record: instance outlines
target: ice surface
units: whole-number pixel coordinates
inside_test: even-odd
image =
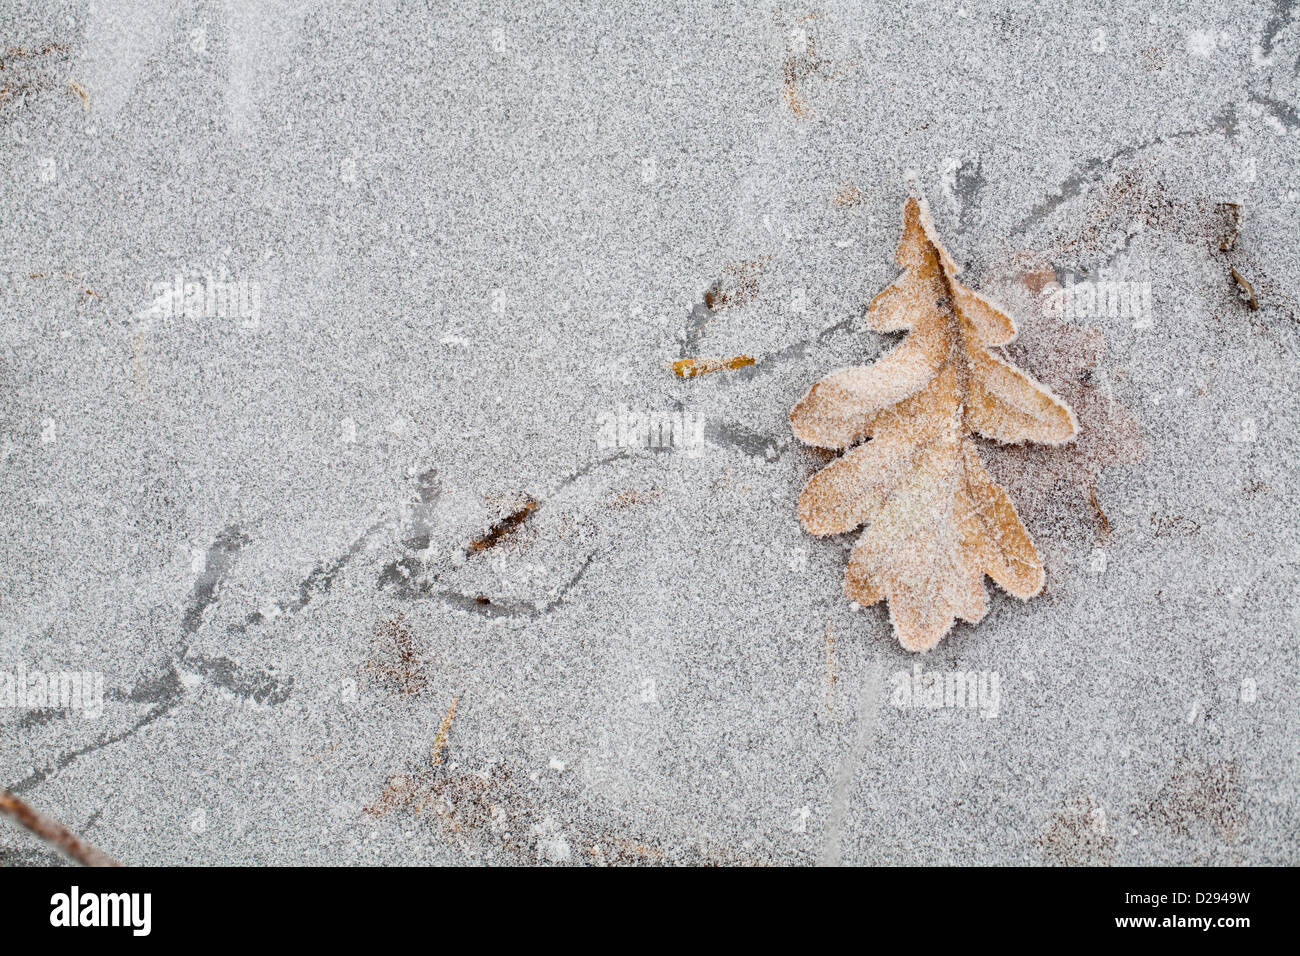
[[[0,705],[0,782],[126,862],[1297,863],[1297,332],[1297,68],[1300,28],[1289,4],[826,3],[810,8],[691,3],[428,9],[428,5],[0,2],[0,347],[1,672],[101,674],[104,708]],[[992,589],[984,623],[958,626],[918,663],[893,639],[883,604],[854,611],[839,588],[852,536],[810,537],[795,516],[798,490],[830,457],[794,440],[787,411],[827,370],[872,362],[897,342],[864,322],[863,306],[890,281],[907,173],[914,170],[966,285],[1007,307],[1021,331],[1007,355],[1068,401],[1084,427],[1076,447],[980,451],[1017,506],[1046,561],[1046,591],[1026,605]],[[756,363],[681,379],[674,361],[744,355]],[[4,826],[0,860],[41,863],[45,849]],[[1240,205],[1236,244],[1222,245],[1229,201]],[[1251,281],[1261,308],[1249,310],[1228,268]],[[978,706],[956,706],[957,675]]]

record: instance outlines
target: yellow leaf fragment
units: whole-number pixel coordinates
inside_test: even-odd
[[[988,611],[984,575],[1023,601],[1041,592],[1044,581],[1043,563],[1011,500],[983,468],[974,439],[977,435],[1003,443],[1067,444],[1079,433],[1074,413],[1058,396],[990,349],[1010,343],[1016,335],[1015,323],[998,306],[956,281],[960,270],[938,240],[927,210],[913,197],[904,208],[903,230],[895,258],[905,273],[871,301],[865,318],[872,329],[909,332],[900,344],[875,364],[836,371],[812,386],[790,414],[794,434],[808,444],[847,452],[811,477],[799,498],[798,512],[805,529],[816,535],[841,534],[866,525],[852,552],[845,578],[845,595],[864,606],[887,600],[894,632],[904,648],[919,652],[934,648],[958,618],[976,624]]]
[[[672,367],[675,375],[682,378],[691,378],[708,373],[723,370],[732,370],[755,364],[755,359],[747,355],[741,355],[726,359],[708,358],[696,358],[682,359],[674,362]]]
[[[459,695],[454,695],[450,705],[441,722],[431,750],[431,765],[435,766],[441,762],[442,752],[446,742],[455,713]]]
[[[84,87],[75,80],[69,80],[67,84],[69,89],[80,98],[83,107],[83,111],[88,110],[89,106],[89,99],[88,94]]]

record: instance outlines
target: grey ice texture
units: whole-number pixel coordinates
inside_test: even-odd
[[[127,863],[1293,864],[1297,863],[1297,336],[1300,11],[1290,2],[732,3],[496,4],[0,0],[0,355],[3,557],[0,567],[0,671],[90,671],[104,676],[103,715],[52,706],[0,708],[0,783]],[[793,440],[786,415],[810,384],[838,367],[872,362],[897,340],[865,328],[862,307],[898,274],[892,258],[910,175],[972,287],[1006,302],[1022,325],[1023,364],[1050,384],[1041,295],[1016,272],[1026,253],[1062,283],[1103,277],[1152,284],[1151,322],[1104,314],[1065,321],[1106,337],[1087,384],[1137,423],[1142,449],[1079,484],[1063,478],[1028,522],[1049,567],[1046,593],[1024,604],[991,587],[991,612],[920,659],[899,648],[883,605],[855,610],[841,593],[850,536],[812,539],[794,515],[799,488],[827,459]],[[997,675],[999,711],[897,706],[898,673]],[[706,421],[703,447],[609,447],[621,406],[625,415],[694,414]],[[168,314],[160,287],[182,281],[245,283],[248,308]],[[757,295],[730,308],[708,309],[704,293],[757,262]],[[747,354],[758,364],[686,380],[671,373],[677,358]],[[0,862],[56,860],[27,834],[0,826]],[[1237,245],[1221,253],[1206,210],[1240,205]],[[531,499],[538,507],[490,549],[468,546]],[[1228,264],[1254,284],[1261,308],[1248,310]]]

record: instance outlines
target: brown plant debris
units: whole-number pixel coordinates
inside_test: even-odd
[[[455,715],[458,697],[454,695],[448,709],[441,722],[431,751],[431,766],[436,766],[441,762],[442,754]]]
[[[1095,489],[1089,488],[1090,501],[1102,525],[1102,530],[1104,535],[1109,535],[1111,532],[1111,526],[1108,517],[1101,507],[1097,499]]]
[[[799,121],[810,119],[812,113],[803,93],[802,87],[805,81],[815,76],[827,76],[831,64],[818,53],[816,36],[809,26],[816,17],[812,13],[798,18],[790,28],[787,41],[788,51],[782,66],[782,102]]]
[[[366,666],[369,672],[386,687],[406,696],[413,696],[425,690],[429,683],[426,664],[422,658],[418,644],[403,614],[399,613],[393,617],[376,625],[372,639],[370,656]]]
[[[1167,826],[1176,833],[1188,834],[1194,824],[1206,824],[1214,827],[1225,842],[1235,842],[1243,825],[1240,791],[1240,766],[1234,761],[1200,763],[1182,760],[1152,800],[1136,812],[1141,818]]]
[[[1043,563],[1011,500],[985,469],[973,439],[976,434],[1003,443],[1037,442],[1056,446],[1073,441],[1079,430],[1072,410],[1058,397],[994,351],[1015,339],[1015,322],[994,304],[956,281],[960,269],[938,240],[927,209],[913,197],[905,204],[902,235],[894,258],[905,273],[871,302],[865,318],[877,332],[909,331],[901,343],[878,363],[837,371],[812,386],[790,414],[794,435],[807,444],[849,451],[809,479],[797,506],[804,528],[816,535],[842,534],[867,524],[851,555],[845,579],[846,596],[866,606],[887,599],[895,634],[906,650],[925,651],[935,646],[958,618],[977,624],[988,612],[984,574],[1023,601],[1041,592],[1044,581]]]
[[[524,500],[522,504],[505,517],[493,524],[483,536],[471,542],[467,549],[470,554],[475,554],[492,548],[519,529],[524,523],[539,507],[539,502],[530,497]]]
[[[712,313],[752,304],[760,295],[760,277],[770,262],[770,256],[761,256],[757,258],[726,266],[722,277],[715,281],[705,293],[704,304]]]
[[[1229,253],[1233,251],[1240,233],[1241,207],[1236,203],[1220,203],[1218,209],[1228,220],[1225,234],[1219,245],[1219,250],[1227,258]],[[1244,300],[1251,311],[1258,311],[1259,303],[1253,285],[1238,270],[1229,259],[1229,273],[1241,292]]]
[[[33,279],[43,279],[59,277],[68,280],[85,295],[93,298],[102,300],[103,296],[90,288],[79,279],[71,273],[66,271],[59,271],[55,272],[38,272],[28,273],[28,278]]]
[[[82,103],[83,111],[89,109],[89,97],[87,92],[81,84],[74,80],[69,80],[67,85],[69,89],[79,97]]]
[[[475,839],[495,844],[521,862],[538,856],[538,829],[544,818],[525,785],[508,767],[496,765],[481,773],[455,771],[441,761],[442,748],[435,742],[429,764],[416,772],[393,775],[375,802],[363,808],[364,815],[382,818],[392,813],[406,811],[425,818],[443,837],[459,841]],[[456,703],[455,699],[442,723],[448,728]]]
[[[664,863],[667,855],[662,849],[632,840],[615,836],[603,836],[596,842],[585,848],[585,854],[595,863],[601,865],[655,865]]]
[[[1217,210],[1227,221],[1225,225],[1225,233],[1219,244],[1219,251],[1226,252],[1230,251],[1234,248],[1240,233],[1240,214],[1241,208],[1238,203],[1227,202],[1218,204]]]
[[[663,489],[658,488],[650,489],[633,489],[618,493],[609,499],[610,506],[619,509],[624,509],[635,505],[647,503],[658,499],[663,495]]]
[[[1281,300],[1293,313],[1297,311],[1296,302],[1281,285],[1262,275],[1262,266],[1238,247],[1243,215],[1242,205],[1234,202],[1219,202],[1206,198],[1186,198],[1178,196],[1150,173],[1146,164],[1119,170],[1090,194],[1094,199],[1086,208],[1081,221],[1063,226],[1060,233],[1048,242],[1050,257],[1056,261],[1106,261],[1127,246],[1135,227],[1145,231],[1159,231],[1187,242],[1206,243],[1211,251],[1232,259],[1237,267],[1248,261],[1252,267],[1241,272],[1257,276],[1251,283],[1259,295],[1261,286],[1274,298]]]
[[[723,370],[733,370],[755,364],[755,359],[748,355],[739,355],[727,359],[711,358],[689,358],[676,361],[672,366],[675,375],[680,378],[693,378],[701,375]]]
[[[862,203],[863,197],[861,190],[855,185],[851,183],[846,183],[836,192],[831,203],[838,208],[846,209],[856,207]]]
[[[120,865],[117,861],[73,833],[61,824],[41,813],[7,790],[0,790],[0,814],[10,818],[62,852],[71,859],[86,866],[103,867],[116,867]]]
[[[1158,230],[1190,242],[1206,242],[1211,251],[1221,254],[1227,263],[1227,276],[1242,292],[1242,301],[1250,308],[1251,296],[1256,296],[1253,311],[1258,310],[1260,298],[1276,300],[1294,313],[1300,308],[1284,286],[1270,279],[1258,262],[1236,247],[1241,229],[1242,209],[1239,203],[1214,201],[1204,198],[1186,199],[1177,197],[1161,182],[1150,177],[1139,167],[1119,171],[1095,192],[1096,199],[1078,225],[1072,225],[1050,243],[1053,258],[1059,260],[1105,261],[1126,245],[1135,226],[1145,230]],[[1256,278],[1242,286],[1232,274],[1232,269],[1248,261],[1252,267],[1246,270]],[[1266,327],[1252,322],[1254,326],[1273,337]],[[1237,274],[1245,279],[1245,273],[1239,268]]]
[[[1073,799],[1053,814],[1046,828],[1033,842],[1055,863],[1064,866],[1106,866],[1111,864],[1116,843],[1110,829],[1103,809],[1091,795],[1082,795]]]
[[[427,767],[414,773],[396,775],[390,778],[385,788],[374,802],[363,808],[363,813],[371,816],[382,817],[395,810],[414,806],[418,813],[435,795],[435,783],[446,779],[440,767],[458,700],[454,695],[451,703],[439,726],[439,730],[430,749],[429,763]]]
[[[1154,45],[1149,47],[1145,47],[1140,51],[1143,67],[1150,72],[1158,72],[1168,65],[1170,57]]]
[[[55,55],[66,57],[67,48],[59,44],[50,43],[34,49],[28,49],[20,46],[7,48],[0,56],[0,70],[3,70],[5,61],[29,59]]]
[[[1235,281],[1245,297],[1248,307],[1253,311],[1257,311],[1260,307],[1253,287],[1251,283],[1243,277],[1235,267],[1230,265],[1229,270],[1232,277]]]
[[[689,377],[726,366],[716,364],[718,360],[690,358],[691,354],[697,351],[711,321],[721,312],[750,305],[758,299],[761,293],[760,278],[772,259],[767,255],[761,255],[754,258],[725,266],[722,275],[705,290],[702,301],[692,309],[689,326],[680,344],[679,361],[672,366],[678,377]],[[705,363],[709,366],[695,372],[696,363]]]
[[[67,48],[57,44],[46,44],[37,48],[9,47],[0,53],[0,107],[11,99],[18,99],[37,94],[58,86],[58,72],[69,57]]]

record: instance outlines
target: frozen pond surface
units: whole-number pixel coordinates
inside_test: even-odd
[[[0,673],[0,782],[128,863],[1297,863],[1297,417],[1300,16],[1289,3],[957,4],[622,4],[601,16],[561,3],[527,13],[392,3],[363,14],[322,3],[0,2],[0,468]],[[990,613],[920,658],[899,648],[883,605],[854,610],[841,590],[852,535],[813,539],[794,515],[799,489],[830,458],[796,441],[786,416],[811,383],[839,367],[873,362],[897,340],[865,326],[862,307],[899,274],[892,257],[912,173],[967,284],[1004,304],[1021,327],[1008,355],[1072,404],[1084,431],[1075,447],[980,450],[1014,500],[1047,565],[1046,591],[1025,605],[990,585]],[[961,674],[976,699],[928,707],[927,675]],[[39,700],[31,688],[62,671],[90,675],[84,697]],[[0,863],[47,862],[44,848],[0,827]],[[672,364],[694,357],[736,366],[679,378]],[[1259,309],[1245,302],[1230,269],[1251,284]]]

